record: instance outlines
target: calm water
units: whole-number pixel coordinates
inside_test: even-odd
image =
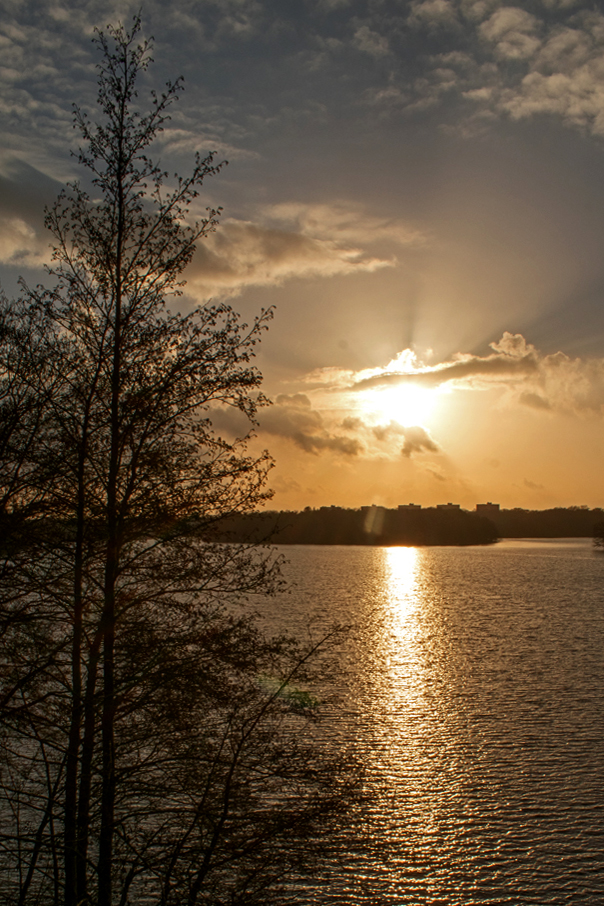
[[[357,626],[341,653],[333,673],[343,699],[333,715],[334,730],[361,754],[367,769],[367,813],[343,846],[340,866],[296,893],[295,903],[440,904],[604,904],[604,555],[595,553],[586,539],[504,542],[489,548],[394,548],[286,547],[294,593],[279,602],[278,619],[297,632],[314,620],[314,634],[330,618]]]

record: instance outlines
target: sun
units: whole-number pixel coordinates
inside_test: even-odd
[[[391,388],[369,391],[363,394],[363,410],[371,414],[381,422],[389,422],[394,421],[404,426],[422,425],[431,415],[436,404],[437,394],[433,389],[428,389],[412,384],[406,384]]]

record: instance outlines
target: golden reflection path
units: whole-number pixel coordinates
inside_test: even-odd
[[[418,606],[417,594],[418,586],[419,557],[417,549],[412,547],[392,547],[383,549],[386,560],[386,586],[392,629],[401,641],[405,639],[413,625],[413,618]]]
[[[440,707],[438,685],[432,688],[440,667],[431,661],[426,637],[431,635],[432,608],[425,550],[409,547],[383,548],[383,590],[381,619],[374,639],[376,649],[374,683],[375,696],[369,707],[374,733],[374,748],[367,765],[373,773],[377,797],[375,808],[378,825],[388,824],[391,839],[401,835],[412,848],[419,846],[429,851],[438,828],[440,805],[438,793],[442,766],[434,748],[435,728],[440,722],[437,716]]]
[[[416,683],[418,676],[418,635],[422,604],[420,584],[421,555],[417,548],[410,547],[382,548],[384,562],[383,611],[381,617],[381,635],[376,640],[381,651],[383,664],[387,674],[383,677],[389,688],[390,706],[395,707],[408,692],[410,683]]]
[[[422,602],[420,585],[421,563],[421,553],[416,548],[408,547],[381,548],[382,562],[382,590],[379,613],[373,641],[374,646],[373,677],[375,696],[372,709],[381,712],[379,724],[385,729],[388,724],[388,738],[393,742],[402,735],[400,712],[414,705],[421,694],[422,680],[421,648],[418,637],[421,632],[420,621]]]

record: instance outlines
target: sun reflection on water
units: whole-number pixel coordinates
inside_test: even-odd
[[[383,600],[381,629],[375,640],[379,653],[375,680],[382,688],[381,707],[396,710],[412,691],[419,681],[421,671],[418,662],[418,618],[421,612],[421,551],[411,547],[391,547],[382,549],[383,563]]]
[[[422,549],[402,547],[383,548],[385,594],[381,637],[375,639],[382,652],[381,669],[375,677],[375,698],[371,705],[371,714],[378,728],[374,735],[372,751],[366,762],[376,787],[376,810],[381,822],[386,821],[392,838],[401,834],[428,852],[440,823],[438,797],[425,797],[426,788],[437,789],[442,765],[425,743],[432,736],[431,725],[439,700],[434,700],[431,687],[434,676],[434,665],[428,665],[426,658],[426,631],[430,620],[429,585],[426,574],[426,552]]]
[[[397,635],[406,635],[406,629],[417,607],[417,594],[419,563],[418,549],[411,547],[391,547],[385,549],[387,592],[391,610],[392,627]]]

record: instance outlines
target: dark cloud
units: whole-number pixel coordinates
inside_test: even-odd
[[[525,392],[519,395],[519,402],[531,408],[545,410],[551,410],[551,405],[549,401],[537,393],[531,392]]]
[[[252,426],[246,415],[238,409],[233,407],[227,408],[214,408],[209,410],[207,415],[213,426],[219,435],[231,438],[239,437],[242,438],[248,436],[252,430]]]
[[[415,0],[411,4],[411,8],[408,20],[409,25],[413,27],[425,27],[431,30],[456,28],[460,25],[456,4],[450,0]]]
[[[287,439],[305,452],[316,455],[325,452],[335,453],[349,457],[358,455],[363,452],[364,446],[358,438],[340,435],[329,429],[321,413],[313,409],[310,401],[306,395],[298,393],[292,395],[280,394],[273,405],[263,408],[259,414],[259,425],[257,430],[260,435],[270,435]],[[234,408],[217,408],[209,411],[208,416],[218,433],[230,437],[245,437],[250,431],[251,427],[249,421],[243,413]]]
[[[403,445],[400,452],[409,459],[413,454],[426,453],[440,453],[440,448],[425,428],[421,426],[404,426],[392,420],[389,424],[372,426],[370,430],[376,439],[380,442],[388,442],[403,438]]]
[[[381,442],[390,440],[393,437],[397,437],[405,434],[406,428],[396,422],[391,422],[387,424],[372,426],[370,429],[377,440]]]
[[[361,419],[357,417],[345,417],[341,423],[341,427],[346,430],[353,431],[357,430],[363,427],[363,423]]]
[[[249,286],[278,285],[291,278],[330,277],[358,272],[369,272],[392,265],[393,261],[368,254],[363,248],[337,241],[337,235],[326,238],[315,237],[304,233],[273,228],[262,224],[229,219],[223,222],[217,231],[200,243],[193,261],[186,272],[187,292],[200,298],[225,295],[236,295]]]
[[[53,203],[62,187],[61,183],[21,160],[10,158],[0,168],[0,213],[4,216],[23,217],[33,226],[37,229],[42,229],[44,221],[44,207]]]
[[[431,467],[426,467],[426,471],[433,476],[432,477],[441,482],[446,482],[448,477],[436,469]]]
[[[411,457],[412,454],[426,452],[439,452],[439,447],[425,429],[419,426],[414,426],[405,428],[400,432],[404,434],[404,444],[401,451],[405,457]]]
[[[440,452],[440,448],[425,428],[418,426],[405,427],[394,421],[383,425],[371,425],[359,417],[348,417],[339,422],[339,427],[349,432],[348,436],[337,433],[337,421],[312,408],[310,400],[305,394],[283,395],[277,397],[275,404],[262,412],[260,416],[260,432],[288,439],[305,452],[315,454],[328,451],[348,456],[357,456],[363,454],[370,457],[383,456],[384,449],[382,445],[402,444],[401,453],[408,458],[415,454]]]
[[[302,485],[296,480],[292,478],[287,478],[276,474],[271,480],[271,485],[273,490],[278,493],[299,492],[303,490]]]
[[[346,437],[340,436],[300,434],[292,435],[292,440],[306,452],[313,453],[317,453],[325,450],[342,454],[346,456],[358,456],[363,450],[363,446],[359,441]]]
[[[520,353],[508,347],[498,347],[494,354],[485,357],[475,356],[461,356],[455,361],[410,373],[392,372],[384,372],[356,381],[350,388],[356,390],[413,384],[419,386],[434,387],[453,381],[466,381],[473,378],[489,378],[520,377],[537,373],[539,365],[533,349],[525,348]],[[513,335],[506,334],[504,338],[514,339]]]
[[[544,490],[544,486],[538,483],[532,481],[525,478],[523,482],[525,487],[531,490],[535,490],[540,491]]]
[[[308,397],[302,394],[279,395],[275,404],[263,412],[260,419],[261,432],[288,439],[305,452],[315,454],[327,451],[348,456],[357,456],[364,450],[363,445],[358,439],[336,434],[328,429],[320,412],[312,409]]]
[[[0,263],[25,267],[38,267],[43,263],[49,261],[51,236],[44,226],[44,206],[52,205],[62,187],[60,183],[48,177],[35,168],[21,161],[9,159],[0,170]]]
[[[290,395],[286,394],[279,394],[276,398],[276,403],[281,406],[285,406],[297,408],[310,409],[312,405],[310,399],[305,394],[299,393]]]

